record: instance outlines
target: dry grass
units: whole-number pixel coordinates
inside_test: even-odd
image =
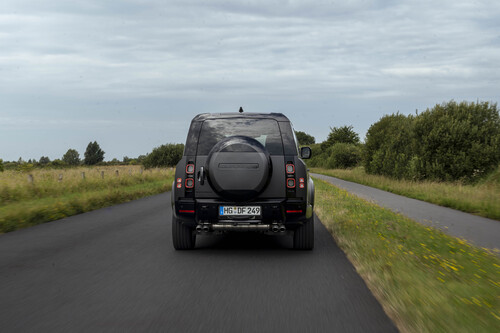
[[[106,166],[104,167],[85,167],[59,170],[43,169],[33,170],[27,173],[18,171],[6,171],[0,174],[0,232],[6,232],[33,225],[54,220],[99,208],[167,191],[171,188],[174,173],[173,169],[152,169],[144,170],[139,166]],[[81,177],[83,172],[86,177]]]
[[[170,169],[151,169],[145,170],[140,166],[104,166],[100,167],[83,167],[67,169],[36,169],[29,172],[11,171],[6,171],[0,174],[0,204],[8,204],[26,200],[64,195],[73,193],[126,186],[170,177],[172,173]],[[34,178],[32,184],[29,180],[30,175]],[[86,178],[81,177],[83,172]]]

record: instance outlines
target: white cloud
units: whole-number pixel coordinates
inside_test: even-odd
[[[497,99],[500,74],[500,22],[500,3],[488,1],[367,1],[179,1],[70,1],[3,0],[0,8],[0,117],[17,117],[64,112],[66,116],[80,118],[83,113],[106,119],[109,113],[121,111],[133,119],[142,116],[165,122],[176,121],[188,122],[193,113],[231,108],[244,104],[266,111],[283,111],[300,120],[303,108],[313,111],[317,123],[301,123],[321,141],[326,136],[329,126],[354,124],[362,136],[372,121],[384,114],[399,110],[412,112],[451,99]],[[168,139],[182,143],[184,133],[180,133]]]

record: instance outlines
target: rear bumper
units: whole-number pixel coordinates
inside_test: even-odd
[[[291,227],[300,225],[306,220],[312,216],[312,206],[308,205],[305,201],[294,199],[267,199],[243,203],[239,202],[231,202],[215,199],[186,199],[177,200],[173,208],[176,216],[182,223],[193,227],[201,223],[225,223],[240,224],[240,223],[260,225],[277,223],[286,225],[287,227]],[[244,205],[261,206],[262,213],[260,217],[233,218],[219,217],[219,207],[222,205],[229,205],[240,206]]]

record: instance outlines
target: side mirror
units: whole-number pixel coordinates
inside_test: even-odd
[[[307,159],[311,158],[312,152],[310,147],[301,147],[300,154],[302,159]]]

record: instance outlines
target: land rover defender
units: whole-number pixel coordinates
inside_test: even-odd
[[[277,235],[293,235],[293,245],[294,249],[311,250],[314,246],[314,185],[303,160],[311,157],[310,147],[303,147],[299,150],[292,126],[288,118],[279,113],[243,113],[241,109],[239,113],[201,114],[194,117],[190,125],[183,156],[176,168],[175,177],[172,187],[172,232],[174,249],[183,250],[195,248],[196,235],[248,231]]]

